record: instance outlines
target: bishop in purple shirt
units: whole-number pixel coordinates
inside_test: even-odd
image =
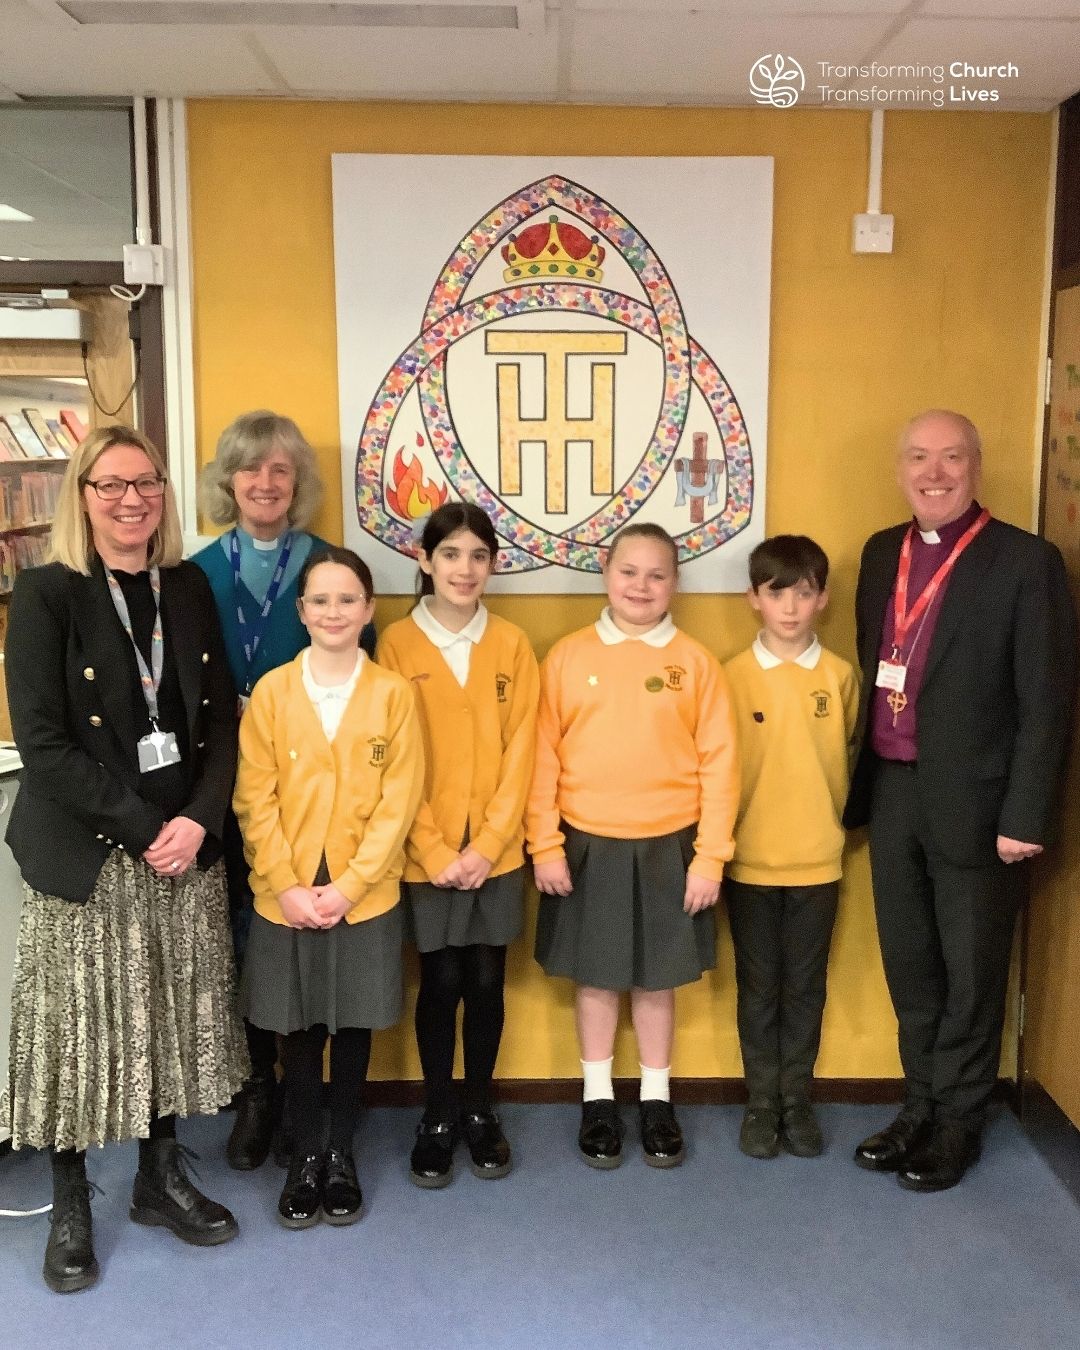
[[[988,516],[976,500],[982,457],[979,434],[970,420],[955,411],[933,410],[911,419],[900,438],[896,477],[914,518],[872,536],[863,551],[856,602],[858,650],[863,679],[857,737],[858,755],[844,822],[868,827],[876,915],[885,973],[898,1022],[906,1101],[895,1121],[857,1146],[854,1161],[869,1171],[895,1173],[901,1186],[920,1193],[955,1186],[979,1156],[987,1106],[997,1079],[1013,928],[1027,888],[1027,860],[1043,850],[1061,784],[1076,688],[1076,622],[1062,558],[1049,542]],[[907,573],[906,603],[897,583]]]

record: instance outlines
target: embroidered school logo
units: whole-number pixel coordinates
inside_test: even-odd
[[[805,76],[801,65],[793,58],[778,53],[766,55],[758,59],[751,68],[749,76],[750,89],[755,101],[760,104],[782,108],[791,107],[797,102],[799,95],[805,88]]]
[[[495,680],[497,699],[499,703],[507,703],[507,687],[512,682],[511,677],[503,673],[496,673]]]
[[[815,700],[814,718],[824,718],[829,716],[831,696],[827,691],[822,690],[812,691],[810,697]]]
[[[382,767],[385,762],[385,758],[388,742],[386,738],[382,737],[372,737],[367,741],[371,748],[371,756],[368,763],[372,767]]]
[[[674,665],[665,667],[668,676],[667,687],[676,691],[681,691],[682,687],[681,680],[687,674],[686,669],[680,666]]]
[[[662,691],[665,686],[665,681],[658,676],[651,676],[646,679],[644,683],[645,689],[651,693],[656,693]]]

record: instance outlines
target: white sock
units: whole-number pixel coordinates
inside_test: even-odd
[[[596,1100],[614,1100],[612,1076],[613,1057],[600,1061],[581,1061],[583,1077],[583,1101],[588,1102]]]
[[[640,1065],[641,1074],[640,1101],[658,1100],[670,1102],[670,1066],[665,1068],[656,1068]]]

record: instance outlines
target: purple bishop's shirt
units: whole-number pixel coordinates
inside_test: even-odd
[[[917,731],[916,706],[934,633],[944,596],[951,578],[950,573],[922,618],[909,631],[906,650],[899,655],[908,666],[904,689],[908,703],[895,719],[887,700],[890,690],[874,687],[871,711],[870,744],[879,758],[912,762],[917,758]],[[916,522],[913,538],[908,589],[908,608],[912,607],[939,567],[948,557],[957,541],[983,510],[977,501],[959,518],[937,530],[938,543],[927,543]],[[895,626],[895,579],[886,610],[879,649],[879,659],[888,659],[892,655]]]

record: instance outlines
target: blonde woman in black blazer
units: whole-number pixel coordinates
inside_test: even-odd
[[[88,1146],[137,1137],[141,1145],[130,1213],[135,1222],[163,1226],[195,1246],[216,1245],[237,1235],[234,1216],[194,1188],[175,1137],[175,1116],[218,1110],[240,1086],[249,1067],[242,1032],[233,1008],[233,971],[220,839],[236,761],[235,695],[209,586],[199,568],[181,561],[180,527],[162,459],[151,443],[128,427],[93,431],[74,453],[61,488],[48,565],[19,574],[13,594],[5,658],[12,726],[25,771],[6,835],[26,883],[12,1000],[11,1052],[4,1108],[14,1147],[48,1148],[52,1156],[54,1209],[43,1274],[58,1293],[86,1288],[97,1279],[84,1155]]]

